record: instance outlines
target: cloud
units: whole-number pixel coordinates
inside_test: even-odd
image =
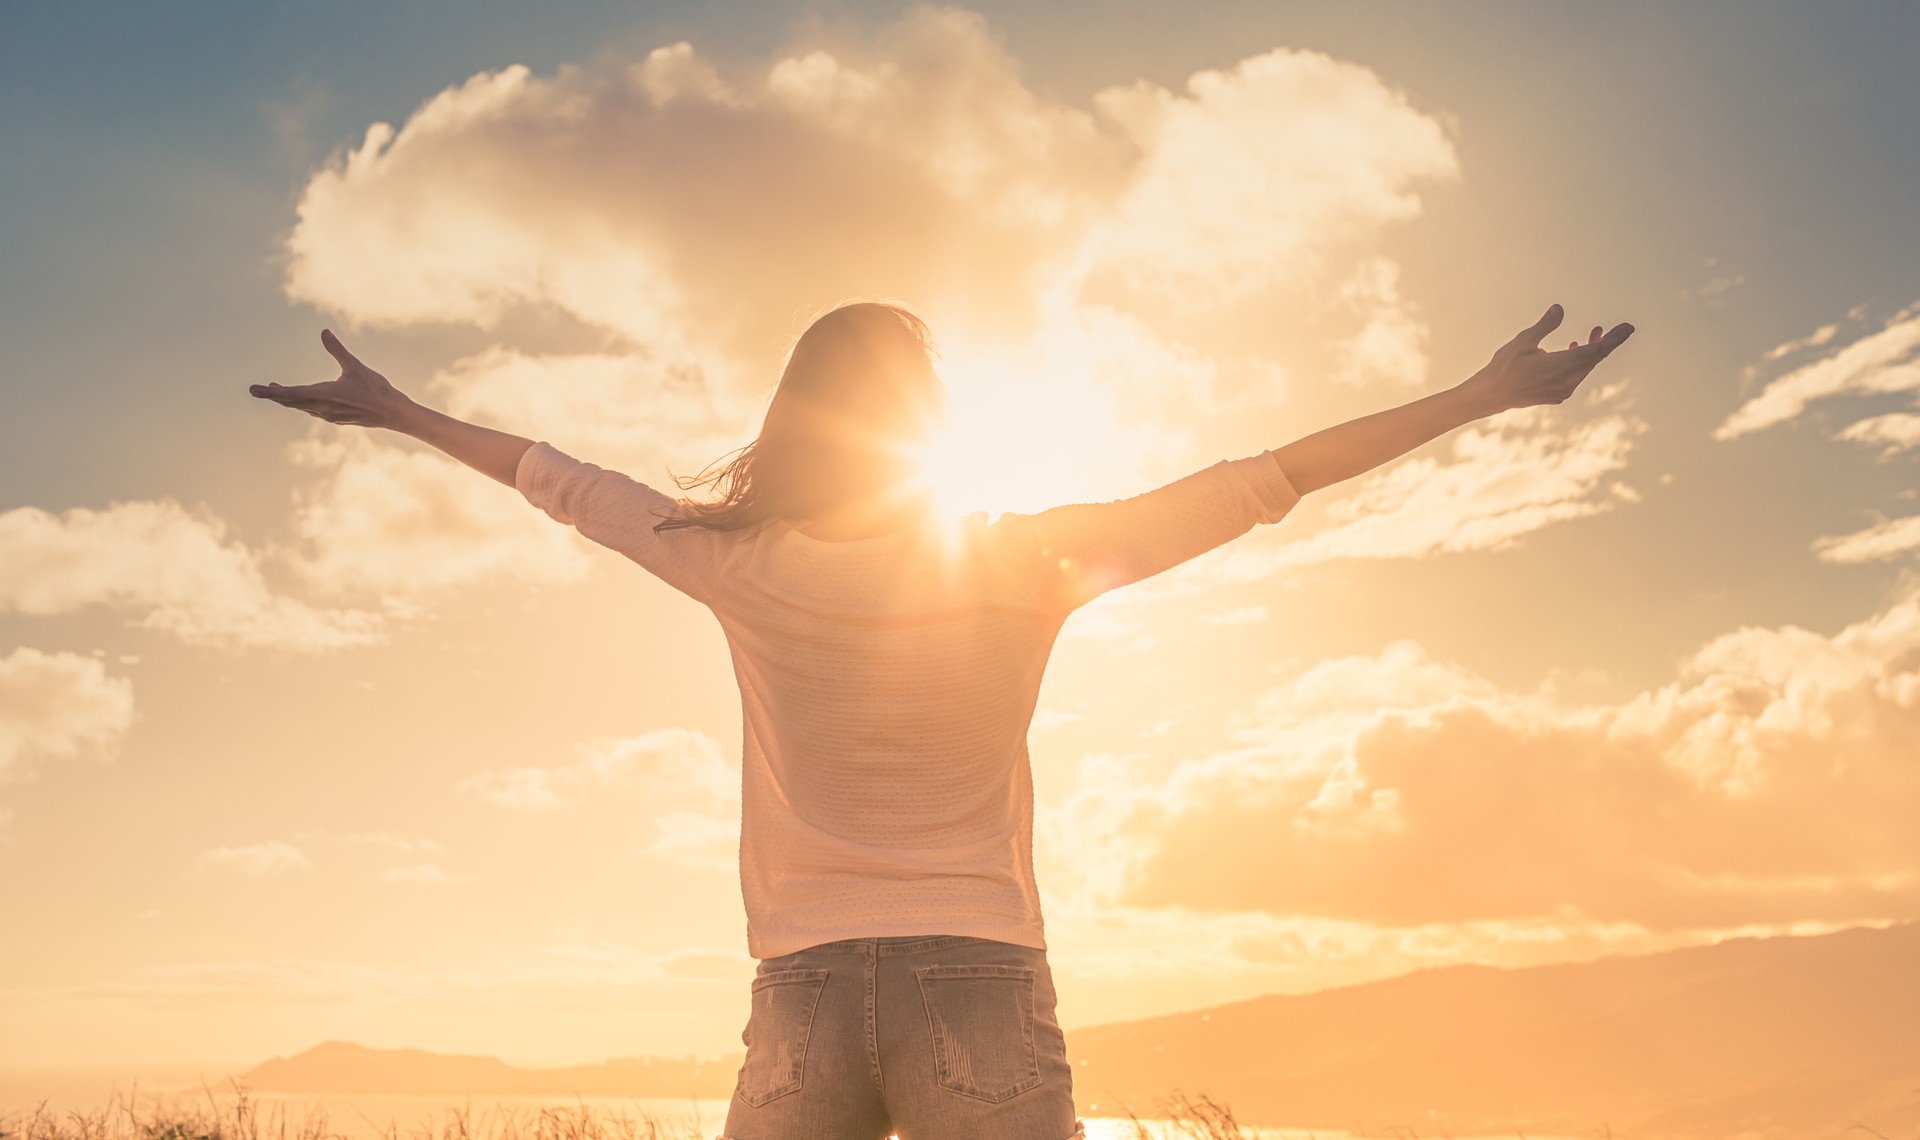
[[[1339,383],[1361,385],[1378,382],[1413,388],[1425,387],[1428,379],[1428,364],[1423,347],[1429,330],[1400,295],[1398,264],[1378,256],[1362,263],[1352,278],[1338,290],[1338,301],[1360,315],[1364,323],[1357,333],[1334,346],[1339,364],[1332,377]]]
[[[275,592],[266,582],[260,555],[226,536],[226,523],[203,508],[191,511],[171,499],[114,503],[102,510],[78,507],[56,514],[29,506],[0,513],[0,609],[47,616],[102,605],[141,613],[137,626],[173,635],[188,643],[233,648],[272,646],[314,651],[370,643],[379,639],[380,615],[355,610],[316,608]]]
[[[1447,445],[1450,457],[1413,456],[1362,478],[1353,490],[1327,507],[1328,525],[1305,538],[1277,543],[1260,535],[1172,572],[1172,581],[1250,581],[1264,579],[1279,569],[1343,558],[1419,558],[1433,554],[1506,549],[1526,535],[1554,523],[1603,513],[1640,497],[1631,487],[1611,477],[1624,468],[1635,441],[1648,425],[1626,411],[1578,424],[1562,424],[1554,407],[1520,409],[1456,432]],[[1594,398],[1601,402],[1613,399],[1618,386]]]
[[[29,779],[42,763],[109,757],[118,750],[135,717],[133,688],[130,679],[109,676],[99,659],[69,652],[49,653],[22,645],[0,659],[0,782]]]
[[[1429,190],[1461,176],[1450,125],[1366,68],[1309,51],[1269,50],[1169,86],[1140,81],[1069,101],[1035,88],[981,16],[919,7],[870,31],[810,36],[756,60],[720,60],[684,43],[539,75],[523,66],[478,74],[433,96],[401,121],[376,124],[307,181],[287,243],[286,295],[361,323],[395,328],[455,324],[513,336],[523,309],[562,319],[538,351],[502,342],[444,367],[425,386],[453,414],[542,439],[666,489],[665,466],[686,474],[748,437],[761,388],[810,312],[848,295],[904,297],[934,320],[951,395],[950,508],[1023,511],[1132,494],[1220,457],[1218,444],[1287,400],[1277,374],[1333,375],[1341,383],[1415,388],[1428,382],[1425,323],[1395,264],[1368,246],[1384,227],[1419,217]],[[1291,543],[1253,536],[1160,585],[1193,589],[1335,558],[1415,558],[1438,552],[1505,549],[1545,525],[1608,511],[1636,496],[1617,476],[1644,423],[1626,413],[1557,429],[1521,411],[1459,433],[1443,457],[1416,459],[1356,482],[1322,533]],[[503,575],[565,583],[585,572],[580,544],[448,461],[380,445],[329,439],[298,454],[328,474],[304,495],[289,563],[320,596],[379,595],[391,611],[420,605],[429,591]],[[462,785],[467,795],[531,810],[557,807],[577,794],[556,768],[479,772]],[[1180,314],[1262,294],[1289,295],[1302,328],[1241,320],[1213,330]]]
[[[1032,732],[1041,733],[1050,732],[1083,719],[1082,713],[1064,709],[1045,707],[1038,707],[1031,718],[1030,727]]]
[[[1837,536],[1824,536],[1815,540],[1811,548],[1820,560],[1835,563],[1855,563],[1892,558],[1901,554],[1920,550],[1920,516],[1907,516],[1886,520],[1858,532]]]
[[[1920,414],[1890,413],[1855,421],[1832,436],[1836,440],[1881,447],[1879,458],[1886,459],[1903,451],[1920,447]]]
[[[198,858],[198,866],[204,869],[225,869],[256,877],[266,877],[294,871],[311,870],[312,862],[302,850],[293,844],[281,841],[270,841],[237,847],[221,846],[205,852]]]
[[[1791,339],[1775,346],[1762,355],[1766,362],[1774,362],[1799,353],[1809,348],[1825,346],[1840,332],[1841,327],[1837,322],[1821,326],[1805,337]]]
[[[1569,705],[1550,691],[1511,692],[1403,641],[1375,655],[1322,662],[1282,685],[1232,731],[1233,746],[1150,779],[1138,759],[1085,759],[1077,793],[1049,815],[1049,838],[1083,867],[1080,890],[1123,905],[1269,914],[1403,927],[1466,922],[1626,924],[1656,933],[1796,922],[1851,922],[1910,914],[1920,903],[1920,842],[1907,819],[1920,790],[1911,744],[1920,737],[1920,590],[1829,637],[1793,626],[1737,629],[1699,647],[1671,682],[1616,704]]]
[[[521,66],[477,75],[432,97],[397,127],[380,123],[308,181],[287,246],[287,295],[365,323],[395,327],[452,322],[498,330],[521,307],[562,314],[585,329],[593,351],[533,354],[498,345],[437,377],[456,412],[520,426],[621,462],[699,467],[752,428],[751,405],[807,315],[840,298],[880,294],[907,299],[934,318],[962,432],[996,459],[971,458],[979,508],[1028,510],[1186,471],[1199,437],[1276,394],[1220,395],[1214,351],[1248,355],[1237,342],[1182,343],[1167,331],[1170,289],[1188,306],[1311,281],[1383,225],[1417,215],[1424,185],[1458,175],[1446,129],[1367,69],[1309,52],[1275,51],[1193,76],[1179,92],[1144,83],[1104,91],[1083,107],[1036,91],[979,15],[923,6],[866,34],[805,39],[756,62],[712,60],[687,43],[540,76]],[[1388,262],[1370,262],[1347,310],[1361,322],[1348,349],[1351,369],[1386,369],[1413,384],[1424,374],[1416,326]],[[1008,472],[1008,452],[1055,470]]]
[[[1813,402],[1838,395],[1920,391],[1920,304],[1898,312],[1880,329],[1774,379],[1731,414],[1713,431],[1714,440],[1729,440],[1794,419]],[[1825,326],[1804,340],[1787,342],[1768,354],[1770,360],[1813,346],[1824,345],[1832,339]]]
[[[1442,125],[1365,68],[1310,51],[1280,49],[1241,61],[1231,69],[1197,72],[1180,95],[1148,82],[1099,92],[1095,105],[1119,125],[1140,154],[1132,180],[1100,227],[1092,245],[1091,272],[1117,275],[1130,286],[1183,297],[1197,305],[1218,302],[1309,272],[1340,243],[1387,223],[1412,218],[1422,210],[1416,184],[1458,177],[1458,161]]]
[[[1204,302],[1304,273],[1341,243],[1420,212],[1419,184],[1458,177],[1458,162],[1445,128],[1366,68],[1312,52],[1280,49],[1191,76],[1180,93],[1146,82],[1099,91],[1088,109],[1037,94],[977,13],[921,6],[864,37],[790,45],[761,63],[722,64],[679,42],[637,59],[537,76],[520,66],[479,74],[430,98],[398,128],[381,122],[307,183],[288,242],[288,295],[373,324],[456,322],[492,327],[516,304],[549,305],[637,345],[683,344],[684,325],[780,329],[823,300],[881,290],[979,316],[1026,311],[1023,297],[1082,274],[1109,275]]]
[[[1202,615],[1202,621],[1212,625],[1238,625],[1264,622],[1270,620],[1271,615],[1265,604],[1255,604],[1228,610]]]
[[[738,764],[725,758],[718,742],[702,731],[669,727],[629,737],[600,737],[583,743],[574,762],[553,767],[529,766],[480,772],[460,780],[455,789],[501,808],[538,812],[600,800],[599,792],[644,786],[650,802],[665,805],[653,818],[653,837],[641,850],[696,867],[729,862],[737,855],[740,780]]]
[[[369,434],[316,425],[318,433],[288,445],[293,462],[325,472],[320,480],[298,491],[292,525],[294,540],[273,550],[309,588],[325,596],[372,595],[393,611],[406,611],[432,592],[500,577],[557,583],[580,580],[589,567],[584,540],[532,510],[518,492],[436,452],[381,443]]]
[[[675,809],[658,814],[654,820],[655,836],[643,849],[649,854],[659,856],[686,867],[732,871],[738,864],[740,825],[738,810],[724,814],[724,806],[713,806],[706,812]]]
[[[484,771],[462,779],[456,786],[456,791],[472,795],[500,807],[522,810],[542,810],[563,803],[563,794],[556,789],[554,773],[549,769],[533,767],[521,767],[512,769]]]
[[[691,469],[730,449],[750,426],[751,410],[706,388],[704,365],[692,358],[665,358],[644,349],[607,353],[533,355],[499,345],[457,361],[428,379],[424,387],[443,398],[447,412],[473,422],[511,424],[516,432],[529,438],[565,441],[563,450],[576,449],[601,461],[633,467],[636,476],[672,492],[671,484],[648,474],[673,461]]]
[[[309,180],[288,243],[288,295],[372,324],[459,322],[491,327],[516,305],[549,306],[628,343],[660,349],[735,333],[753,339],[767,358],[765,338],[827,300],[879,291],[1006,314],[1010,269],[1065,257],[1098,201],[1087,190],[1117,184],[1127,155],[1123,141],[1099,129],[1089,113],[1037,97],[978,15],[921,7],[860,42],[792,46],[764,63],[722,67],[683,42],[635,60],[541,77],[520,66],[478,75],[431,98],[399,128],[374,123],[361,144]]]
[[[1746,284],[1747,278],[1744,274],[1719,274],[1712,277],[1696,289],[1691,288],[1679,290],[1678,296],[1682,299],[1697,297],[1701,299],[1710,307],[1722,307],[1727,303],[1729,294]]]

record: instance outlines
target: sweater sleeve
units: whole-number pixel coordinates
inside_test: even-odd
[[[674,512],[676,500],[619,472],[578,460],[541,440],[527,449],[516,466],[515,485],[528,502],[559,522],[574,526],[582,535],[629,558],[680,591],[709,604],[731,536],[699,528],[681,528],[655,533],[654,524]]]
[[[1039,560],[1042,593],[1064,609],[1076,608],[1111,589],[1154,575],[1217,547],[1263,523],[1279,522],[1301,498],[1289,481],[1271,450],[1249,458],[1226,460],[1143,494],[1111,502],[1065,505],[1030,515],[1006,515],[993,525],[1020,536],[1020,545]]]

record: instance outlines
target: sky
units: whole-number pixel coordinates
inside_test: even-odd
[[[783,351],[813,313],[849,296],[902,299],[933,326],[953,407],[952,503],[997,512],[1119,497],[1456,384],[1556,300],[1571,335],[1626,319],[1638,332],[1564,404],[1502,413],[1305,499],[1282,521],[1077,612],[1057,644],[1032,729],[1037,864],[1063,1024],[1074,1027],[1471,961],[1512,966],[1920,917],[1920,243],[1920,151],[1905,145],[1920,99],[1907,56],[1920,14],[1905,4],[1512,4],[502,5],[421,3],[0,6],[0,345],[0,912],[0,1064],[252,1063],[335,1038],[552,1063],[737,1051],[750,971],[734,861],[740,716],[723,637],[704,609],[485,478],[397,434],[327,424],[247,396],[248,384],[331,379],[322,326],[419,401],[663,485],[750,439]]]

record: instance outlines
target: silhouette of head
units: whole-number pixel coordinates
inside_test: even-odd
[[[922,452],[943,411],[944,391],[934,368],[932,339],[924,322],[902,306],[879,302],[853,302],[840,305],[814,320],[792,346],[756,439],[701,476],[679,480],[681,487],[710,486],[718,495],[717,502],[683,504],[681,514],[655,527],[690,526],[733,531],[770,519],[806,520],[852,504],[883,505],[910,492]]]

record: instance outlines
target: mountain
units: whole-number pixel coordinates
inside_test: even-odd
[[[1169,1094],[1209,1095],[1245,1122],[1380,1135],[1497,1133],[1744,1138],[1839,1137],[1857,1122],[1887,1136],[1920,1134],[1920,922],[1817,936],[1738,940],[1658,954],[1511,970],[1466,965],[1421,971],[1384,981],[1293,996],[1269,996],[1182,1014],[1068,1031],[1077,1098],[1084,1115],[1155,1115]],[[714,1060],[633,1059],[559,1069],[520,1069],[490,1057],[372,1049],[334,1041],[247,1072],[248,1086],[273,1093],[729,1097],[741,1057]]]
[[[1857,1122],[1889,1135],[1920,1130],[1920,922],[1883,929],[1857,928],[1823,936],[1745,939],[1645,956],[1512,970],[1468,966],[1431,969],[1379,982],[1296,996],[1270,996],[1183,1014],[1081,1029],[1068,1033],[1079,1101],[1090,1114],[1150,1114],[1171,1089],[1212,1096],[1245,1121],[1378,1132],[1551,1132],[1653,1136],[1837,1136]]]
[[[261,1092],[323,1094],[478,1096],[516,1095],[729,1098],[742,1058],[739,1054],[717,1060],[646,1058],[617,1059],[599,1064],[547,1069],[517,1068],[491,1056],[439,1054],[415,1049],[374,1049],[344,1042],[326,1042],[289,1058],[273,1058],[242,1075],[246,1087]]]

